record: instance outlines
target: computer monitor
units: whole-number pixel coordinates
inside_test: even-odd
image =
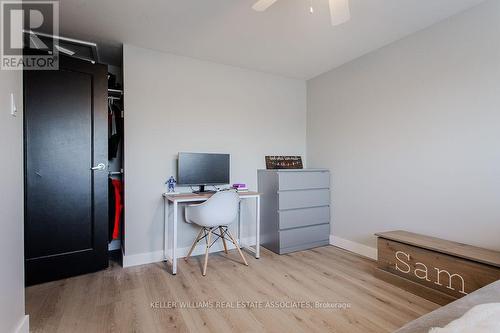
[[[230,154],[194,153],[180,152],[178,160],[178,177],[177,181],[179,185],[196,186],[200,186],[200,190],[195,193],[205,192],[205,185],[216,185],[229,184],[230,180]]]

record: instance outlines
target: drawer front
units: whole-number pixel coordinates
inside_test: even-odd
[[[286,229],[306,226],[322,224],[330,222],[330,206],[324,206],[322,207],[306,208],[302,209],[279,211],[279,229]]]
[[[323,189],[321,190],[307,190],[289,191],[279,192],[279,210],[291,209],[306,208],[324,206],[330,205],[330,193],[329,189]]]
[[[326,171],[316,172],[279,172],[279,190],[294,190],[307,189],[330,188],[330,173]]]
[[[330,229],[330,224],[325,224],[323,225],[319,225],[300,228],[280,231],[280,248],[296,248],[302,245],[317,243],[322,241],[326,241],[329,239]]]

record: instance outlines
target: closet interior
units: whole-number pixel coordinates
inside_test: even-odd
[[[108,65],[108,150],[108,166],[109,196],[109,231],[108,235],[109,243],[109,251],[119,251],[118,256],[122,255],[120,249],[121,249],[124,243],[123,221],[124,201],[124,161],[123,157],[124,129],[123,76],[121,67],[114,65]]]

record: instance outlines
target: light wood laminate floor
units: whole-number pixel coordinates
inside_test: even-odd
[[[26,290],[26,306],[32,332],[92,333],[97,332],[299,332],[391,332],[418,317],[437,308],[437,305],[375,278],[373,274],[376,263],[331,246],[280,256],[263,249],[261,259],[256,259],[247,254],[249,268],[240,264],[237,252],[233,250],[227,256],[222,252],[210,256],[207,277],[201,277],[202,257],[193,257],[187,264],[181,259],[177,276],[169,275],[163,263],[153,264],[123,269],[116,264],[104,271],[31,287]],[[350,308],[338,309],[327,309],[315,308],[316,301],[329,305],[336,303]]]

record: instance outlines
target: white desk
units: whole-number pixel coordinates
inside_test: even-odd
[[[213,194],[195,194],[191,193],[183,194],[177,194],[173,195],[166,193],[163,194],[164,202],[164,225],[165,229],[164,240],[164,259],[171,262],[172,270],[172,274],[177,274],[177,261],[178,257],[177,244],[178,216],[178,205],[184,203],[192,203],[205,201]],[[241,231],[242,216],[241,203],[240,205],[238,223],[238,239],[239,245],[253,253],[257,259],[260,257],[260,193],[254,192],[244,192],[238,194],[242,200],[252,199],[256,199],[256,221],[255,219],[256,243],[255,248],[251,247],[250,245],[242,244]],[[169,215],[170,207],[168,206],[172,206],[173,223],[169,224]]]

